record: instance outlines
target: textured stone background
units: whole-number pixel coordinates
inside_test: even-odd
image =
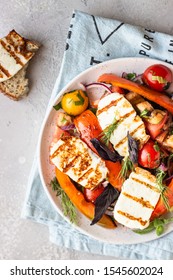
[[[172,1],[156,0],[149,1],[123,0],[122,1],[116,0],[50,0],[0,0],[0,37],[5,36],[11,29],[15,29],[24,36],[31,38],[41,43],[42,46],[39,52],[30,64],[28,71],[28,76],[30,80],[30,92],[28,97],[19,102],[12,101],[0,94],[0,259],[108,259],[107,257],[91,255],[63,248],[59,248],[49,242],[49,234],[47,228],[41,225],[20,218],[22,207],[26,192],[26,184],[32,163],[39,132],[49,98],[59,71],[65,46],[65,42],[73,9],[76,9],[96,15],[114,18],[128,23],[140,25],[162,32],[173,34],[173,27],[172,14],[173,10]]]

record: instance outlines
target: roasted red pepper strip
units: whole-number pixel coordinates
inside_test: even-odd
[[[156,91],[147,87],[148,86],[141,85],[136,83],[120,77],[114,74],[110,73],[111,74],[105,74],[101,75],[98,79],[98,82],[106,83],[110,84],[114,86],[118,86],[124,89],[135,92],[149,100],[154,102],[166,109],[173,114],[173,100],[169,98],[166,94]]]
[[[60,185],[76,208],[83,214],[91,220],[93,220],[95,211],[95,207],[93,203],[89,202],[86,201],[82,192],[79,191],[74,185],[68,176],[62,172],[57,168],[55,168],[56,177]],[[113,229],[116,228],[116,225],[110,217],[106,215],[103,215],[101,219],[99,220],[98,225],[102,226],[109,229]]]
[[[162,215],[168,212],[167,208],[166,208],[164,203],[162,199],[160,198],[151,216],[151,220],[155,220],[153,219],[157,218]],[[171,208],[173,205],[173,178],[172,180],[168,186],[168,189],[165,195],[166,195],[168,199],[169,205]]]
[[[77,129],[80,133],[81,139],[86,142],[87,145],[96,153],[97,153],[90,140],[93,138],[99,138],[102,132],[102,130],[100,126],[97,118],[90,110],[86,110],[81,114],[74,119],[74,123]],[[120,162],[113,162],[106,160],[105,159],[106,167],[107,167],[109,171],[108,176],[108,180],[111,184],[113,186],[119,190],[121,190],[122,185],[123,181],[122,180],[119,176],[121,170],[121,166]]]

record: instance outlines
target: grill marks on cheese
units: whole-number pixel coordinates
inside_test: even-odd
[[[93,188],[95,187],[106,178],[108,171],[105,165],[105,162],[90,149],[88,147],[82,140],[73,136],[64,136],[53,145],[50,152],[50,157],[52,162],[56,165],[58,169],[65,173],[72,179],[83,186],[87,188]]]
[[[30,42],[22,37],[17,33],[13,30],[7,35],[7,36],[1,39],[0,40],[0,82],[2,82],[10,78],[15,75],[18,71],[24,67],[33,56],[35,52],[30,50]],[[34,48],[34,43],[33,46]],[[36,44],[35,47],[36,49]]]
[[[150,208],[154,210],[154,208],[149,201],[145,201],[143,197],[139,198],[131,195],[129,193],[123,192],[123,195],[130,199],[131,199],[141,204],[143,205],[141,206],[144,206],[148,208]]]
[[[7,69],[5,69],[0,63],[0,78],[3,78],[4,76],[4,75],[9,78],[10,76],[10,74]]]
[[[145,228],[149,225],[149,221],[152,213],[160,197],[160,193],[157,187],[156,182],[156,178],[150,172],[138,167],[131,173],[129,177],[124,183],[122,187],[122,191],[118,199],[114,209],[114,218],[120,223],[130,228],[137,229],[141,229]]]
[[[128,145],[127,132],[129,131],[130,135],[135,138],[133,139],[139,140],[140,146],[141,146],[148,141],[149,137],[146,133],[144,124],[142,120],[136,113],[133,107],[127,99],[122,95],[118,93],[113,93],[104,97],[99,101],[97,114],[98,120],[102,129],[103,130],[110,126],[114,122],[115,118],[119,122],[118,125],[110,137],[110,142],[114,145],[114,149],[118,151],[120,155],[124,156],[128,156]]]
[[[116,106],[118,103],[122,98],[121,96],[120,98],[112,101],[107,105],[104,107],[100,109],[98,106],[97,115],[98,115],[102,113],[107,111],[107,110],[113,106]]]

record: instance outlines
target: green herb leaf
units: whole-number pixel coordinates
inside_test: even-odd
[[[119,125],[120,121],[116,120],[116,118],[115,116],[113,123],[109,125],[109,126],[105,128],[101,134],[101,141],[107,145],[108,146],[110,139],[111,136],[114,131],[117,127]]]
[[[137,141],[128,133],[127,132],[128,144],[128,148],[129,156],[126,156],[122,162],[122,165],[121,170],[119,176],[121,178],[127,178],[129,173],[130,172],[134,170],[134,163],[135,165],[138,161],[138,150],[139,144],[138,146],[138,141]]]
[[[140,113],[140,117],[143,118],[148,118],[151,114],[151,112],[149,110],[145,109]]]
[[[167,219],[161,218],[157,218],[151,222],[147,228],[140,230],[141,229],[132,230],[136,233],[141,234],[145,234],[150,232],[154,230],[156,230],[156,234],[159,236],[164,233],[164,226],[172,222],[173,222],[173,217]]]
[[[156,180],[157,188],[158,188],[160,192],[161,198],[162,199],[165,206],[168,211],[170,210],[170,207],[168,198],[166,194],[168,190],[167,186],[163,184],[163,181],[166,176],[166,172],[162,170],[159,167],[156,171]]]
[[[150,232],[154,230],[155,229],[154,224],[154,222],[151,222],[147,228],[140,230],[142,229],[138,229],[132,230],[136,233],[141,234],[145,234]]]
[[[160,225],[156,227],[156,232],[157,236],[161,236],[159,235],[163,234],[164,230],[164,226],[162,225]]]
[[[158,76],[152,75],[152,79],[153,81],[157,81],[161,84],[163,84],[167,83],[167,80],[161,76]]]
[[[173,222],[173,217],[169,217],[171,218],[163,219],[162,220],[164,225],[169,224],[171,222]]]
[[[53,191],[55,192],[56,190],[56,196],[62,195],[61,194],[61,192],[62,190],[55,176],[52,181],[51,179],[51,186]]]
[[[89,107],[88,109],[94,114],[96,115],[97,109],[95,108]]]
[[[60,101],[59,103],[54,106],[52,107],[57,111],[62,108],[61,103]]]
[[[127,73],[126,75],[126,79],[130,80],[134,80],[136,77],[136,73]]]
[[[159,152],[160,150],[160,148],[157,142],[158,141],[156,141],[153,147],[154,147],[155,151]]]
[[[125,180],[128,176],[128,173],[134,170],[134,167],[132,162],[129,157],[128,155],[122,162],[122,165],[121,170],[119,174],[120,179],[121,178],[125,178]]]
[[[67,195],[61,187],[56,177],[51,181],[51,183],[50,184],[52,188],[53,191],[56,192],[56,196],[60,196],[61,197],[61,201],[64,215],[69,217],[71,223],[77,223],[77,215],[76,208],[71,201]]]
[[[79,91],[77,94],[77,96],[79,100],[78,101],[74,101],[74,104],[78,106],[79,105],[83,105],[85,100],[84,99],[80,93]]]

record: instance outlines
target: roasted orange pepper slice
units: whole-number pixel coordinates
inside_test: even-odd
[[[80,133],[80,136],[83,141],[96,153],[97,153],[90,140],[93,138],[99,138],[102,132],[102,130],[100,126],[97,118],[94,114],[94,113],[89,110],[85,110],[82,114],[78,116],[74,119],[74,123],[77,129]],[[109,171],[108,176],[108,180],[111,184],[113,186],[119,190],[120,192],[122,185],[123,181],[119,176],[121,170],[121,166],[120,162],[113,162],[106,160],[105,161],[106,167],[107,167]]]
[[[154,90],[149,88],[149,87],[142,85],[136,83],[120,77],[114,74],[110,73],[111,74],[107,73],[109,74],[105,74],[101,75],[98,79],[98,82],[106,83],[110,84],[114,86],[118,86],[124,89],[135,92],[149,100],[154,102],[166,109],[173,114],[173,100],[166,95],[166,92],[165,94]]]
[[[76,208],[83,214],[91,220],[94,218],[95,208],[94,204],[85,200],[83,193],[78,190],[67,175],[62,172],[57,168],[55,168],[55,171],[56,177],[60,185]],[[109,229],[113,229],[116,228],[116,225],[112,219],[107,215],[103,215],[98,224],[99,225]]]

